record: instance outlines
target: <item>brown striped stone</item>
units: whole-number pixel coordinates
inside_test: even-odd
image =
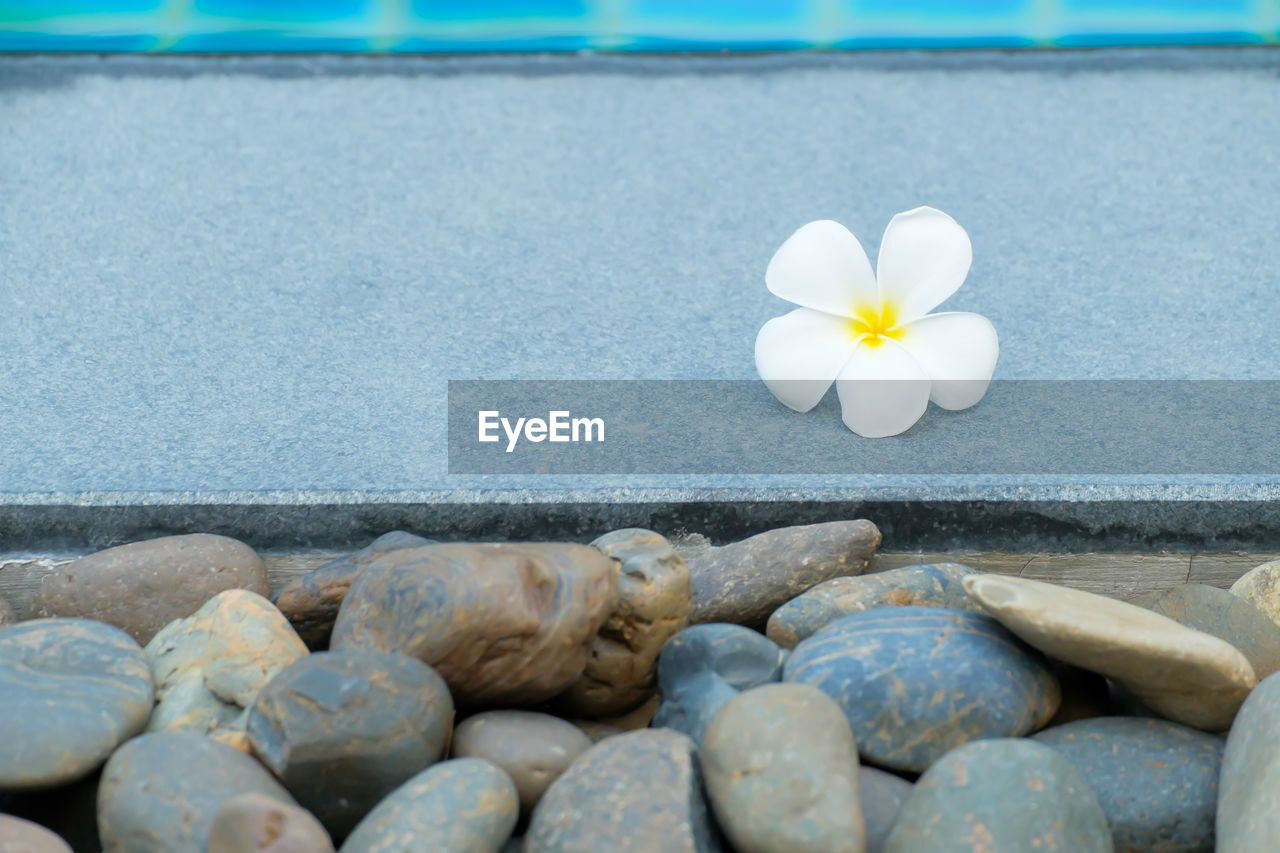
[[[359,551],[337,558],[294,580],[280,590],[272,600],[286,616],[309,648],[320,649],[327,647],[332,629],[342,602],[359,572],[365,566],[391,551],[433,544],[433,540],[402,531],[393,531],[377,538],[374,542]]]
[[[725,622],[761,627],[776,608],[814,586],[835,577],[857,575],[866,571],[881,539],[879,530],[868,520],[850,520],[775,529],[729,545],[706,548],[687,558],[693,585],[692,623]]]
[[[688,624],[692,591],[689,570],[664,536],[648,530],[628,529],[609,533],[591,543],[615,562],[619,592],[617,603],[593,641],[583,675],[556,700],[558,708],[568,715],[596,718],[624,714],[645,703],[656,691],[656,664],[660,652],[668,640]]]
[[[443,676],[459,706],[528,705],[548,700],[577,681],[585,669],[591,644],[617,602],[618,582],[613,561],[596,548],[577,544],[534,543],[526,544],[441,544],[393,551],[364,567],[343,603],[333,633],[331,648],[368,648],[414,656],[434,667]]]
[[[145,646],[157,631],[171,621],[191,615],[218,592],[242,587],[265,597],[269,591],[265,564],[248,545],[227,537],[205,534],[191,534],[154,539],[110,548],[62,565],[44,578],[32,604],[37,616],[78,616],[99,620],[121,628]]]

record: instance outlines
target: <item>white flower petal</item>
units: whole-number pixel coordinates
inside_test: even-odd
[[[892,307],[899,322],[908,322],[923,316],[951,296],[963,283],[972,262],[972,248],[967,232],[948,215],[930,207],[921,207],[893,216],[883,236],[877,262],[877,275],[880,300]]]
[[[755,346],[755,360],[758,373],[771,392],[786,406],[800,412],[808,411],[820,401],[852,353],[856,342],[849,320],[805,308],[801,308],[767,322],[758,333]]]
[[[886,437],[904,432],[917,422],[928,406],[931,384],[928,376],[907,350],[891,339],[882,338],[875,344],[863,338],[837,378],[836,385],[842,408],[842,419],[849,428],[859,435],[872,438]]]
[[[911,354],[932,380],[931,400],[943,408],[954,410],[967,408],[977,403],[986,392],[998,358],[999,349],[998,336],[994,327],[985,316],[965,312],[949,312],[925,316],[908,324],[900,330],[899,341]]]
[[[772,293],[797,305],[848,318],[865,306],[875,306],[877,297],[875,277],[864,250],[854,235],[842,225],[830,220],[820,220],[804,225],[785,241],[772,258],[766,271],[766,285]]]

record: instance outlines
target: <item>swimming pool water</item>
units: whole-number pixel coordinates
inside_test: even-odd
[[[1280,42],[1280,0],[649,0],[124,0],[0,0],[0,52],[219,52],[461,53],[541,51],[679,51],[923,47],[1074,47],[1150,44],[1251,44]]]

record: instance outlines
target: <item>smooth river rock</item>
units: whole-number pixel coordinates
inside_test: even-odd
[[[287,792],[262,765],[242,752],[192,732],[160,732],[141,735],[120,747],[107,762],[98,790],[98,826],[105,853],[205,853],[211,827],[220,809],[229,800],[243,794],[260,794],[290,806],[297,806]]]
[[[584,671],[592,642],[617,602],[618,582],[613,561],[598,549],[583,545],[551,543],[508,544],[447,544],[395,550],[366,565],[357,578],[340,609],[331,640],[332,649],[356,647],[409,654],[431,665],[443,676],[459,706],[534,705],[551,698],[577,681]]]
[[[662,700],[652,720],[653,727],[678,730],[701,745],[706,726],[723,704],[743,690],[780,680],[786,653],[760,633],[740,625],[712,623],[691,626],[682,631],[667,644],[659,657],[658,672]]]
[[[37,824],[10,815],[0,814],[0,853],[72,853],[72,848],[56,834]]]
[[[583,753],[592,746],[592,739],[572,723],[547,714],[516,710],[482,712],[465,720],[455,730],[451,748],[451,757],[471,757],[485,759],[499,767],[511,777],[517,789],[522,814],[527,816],[553,782]]]
[[[730,622],[762,628],[771,613],[781,605],[814,586],[835,577],[862,574],[881,541],[880,532],[872,522],[861,519],[775,529],[729,545],[709,548],[687,558],[693,585],[692,623]]]
[[[946,752],[962,744],[978,739],[1022,736],[1043,726],[1053,715],[1060,702],[1060,687],[1041,656],[988,617],[971,612],[928,607],[904,606],[870,610],[837,620],[799,644],[785,664],[783,680],[818,687],[837,701],[846,714],[863,758],[894,770],[923,771]]]
[[[379,537],[363,549],[327,562],[304,576],[295,579],[278,591],[273,601],[289,620],[302,640],[312,649],[322,649],[328,646],[332,629],[342,602],[355,578],[364,566],[391,551],[434,544],[433,540],[403,531],[393,531]]]
[[[1084,591],[1016,577],[985,574],[969,576],[964,583],[969,592],[988,612],[1019,637],[1055,659],[1102,674],[1118,682],[1156,712],[1169,719],[1209,731],[1224,731],[1256,681],[1251,665],[1241,652],[1223,640],[1134,605]]]
[[[1074,853],[1112,853],[1114,847],[1104,812],[1088,782],[1074,766],[1053,749],[1030,740],[1000,738],[969,743],[946,754],[918,780],[885,845],[885,853],[1027,853],[1034,851],[1058,851]]]
[[[865,765],[859,768],[858,777],[861,810],[866,828],[866,853],[881,853],[898,815],[914,788],[913,784],[894,774]]]
[[[0,791],[26,791],[62,785],[85,776],[102,764],[120,743],[143,729],[153,704],[153,685],[146,656],[134,640],[118,628],[85,618],[34,619],[0,628]]]
[[[226,801],[215,814],[209,834],[207,853],[333,853],[334,847],[325,829],[315,817],[303,809],[285,804],[273,798],[259,794],[245,794]]]
[[[656,661],[666,642],[688,624],[693,591],[688,568],[665,537],[645,529],[625,529],[609,533],[591,543],[615,562],[618,581],[618,602],[593,641],[582,677],[556,700],[557,707],[568,715],[588,717],[614,716],[625,713],[644,703],[656,690]]]
[[[248,545],[228,537],[206,534],[191,534],[154,539],[110,548],[62,565],[45,577],[32,603],[36,616],[77,616],[95,619],[122,628],[143,646],[151,640],[155,633],[171,621],[191,615],[218,592],[241,587],[264,596],[270,591],[264,562]]]
[[[857,748],[841,707],[819,689],[801,684],[768,684],[748,690],[729,700],[716,714],[707,729],[699,755],[707,792],[720,826],[738,853],[865,853],[866,835],[859,794],[859,765]]]
[[[518,797],[513,783],[501,769],[489,762],[475,758],[460,758],[441,762],[415,776],[383,800],[356,828],[340,848],[341,853],[427,853],[497,853],[510,837],[518,818]]]
[[[343,838],[388,793],[441,758],[452,731],[454,705],[443,679],[425,663],[403,655],[359,649],[312,653],[278,672],[255,697],[247,717],[247,732],[254,754],[280,779],[298,802],[320,820],[336,840]]]
[[[226,728],[244,729],[243,713],[266,682],[284,667],[309,653],[283,615],[265,598],[248,590],[235,589],[219,593],[188,618],[176,620],[159,631],[146,648],[156,686],[157,704],[147,728],[151,731],[191,731],[203,734]]]
[[[694,742],[684,735],[663,728],[631,732],[602,740],[581,756],[550,787],[534,810],[525,838],[525,853],[597,853],[611,849],[628,853],[714,853],[721,849],[704,797]]]
[[[1073,722],[1035,734],[1032,739],[1054,749],[1076,767],[1093,789],[1104,812],[1117,850],[1135,853],[1213,853],[1218,780],[1224,744],[1219,737],[1168,721],[1119,717],[1103,717]]]
[[[1230,730],[1223,757],[1219,786],[1216,822],[1216,840],[1218,853],[1255,853],[1275,850],[1280,836],[1280,673],[1264,680],[1245,701]]]
[[[781,647],[789,649],[838,618],[878,607],[893,606],[928,606],[979,612],[980,607],[970,598],[963,586],[963,579],[974,571],[966,566],[954,563],[941,563],[906,567],[857,577],[838,577],[817,585],[775,610],[768,620],[766,635]]]
[[[1248,571],[1233,583],[1229,591],[1255,605],[1280,626],[1280,560],[1262,564]]]
[[[1257,678],[1261,680],[1280,669],[1280,627],[1255,605],[1225,590],[1202,584],[1185,584],[1167,590],[1146,595],[1130,602],[1172,619],[1183,625],[1220,638],[1240,650],[1249,661]]]

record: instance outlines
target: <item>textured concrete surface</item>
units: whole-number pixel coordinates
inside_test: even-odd
[[[904,535],[916,527],[935,538],[896,547],[933,547],[948,516],[903,501],[962,501],[971,545],[1006,548],[1033,526],[1064,540],[1278,542],[1275,478],[863,477],[450,477],[445,470],[445,380],[452,378],[752,378],[752,345],[758,326],[787,307],[764,289],[762,273],[773,250],[800,223],[827,216],[848,223],[872,253],[891,214],[924,203],[946,210],[970,231],[976,255],[969,281],[945,307],[986,313],[1001,333],[1000,378],[1280,378],[1280,343],[1273,313],[1280,277],[1269,262],[1280,182],[1277,52],[1204,49],[1062,53],[913,53],[725,58],[223,59],[4,57],[0,70],[0,550],[212,527],[258,542],[354,542],[400,525],[431,533],[554,531],[613,518],[659,530],[662,516],[729,518],[710,532],[728,535],[806,512],[882,506]],[[724,502],[772,501],[773,517],[736,525]],[[506,522],[503,504],[563,504]],[[74,506],[124,506],[80,515]]]

